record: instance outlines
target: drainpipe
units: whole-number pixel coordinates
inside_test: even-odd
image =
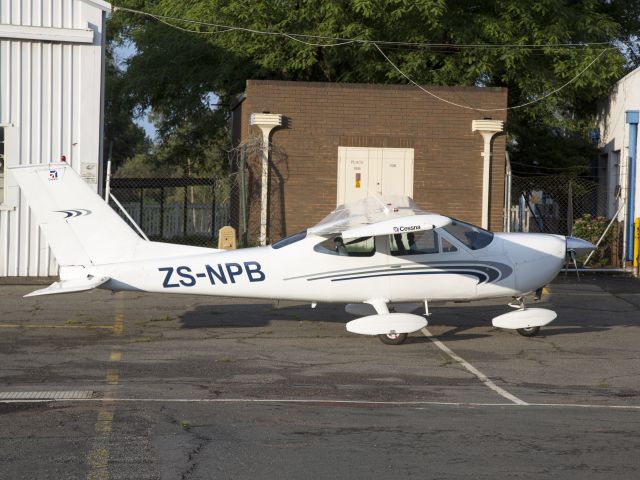
[[[472,132],[478,131],[482,135],[484,142],[484,149],[482,155],[484,159],[483,166],[483,181],[482,204],[482,228],[489,229],[489,209],[490,187],[491,146],[492,138],[497,134],[502,132],[504,122],[500,120],[482,119],[484,120],[472,120]]]
[[[505,154],[506,166],[505,183],[504,220],[504,232],[511,232],[511,201],[512,179],[512,173],[509,155],[507,151]]]
[[[625,224],[626,232],[626,261],[631,262],[635,259],[633,258],[634,246],[634,238],[635,200],[636,168],[637,142],[638,124],[640,115],[640,111],[634,110],[630,110],[626,112],[626,121],[629,125],[629,137],[627,171],[628,180],[627,199],[627,216]]]
[[[282,125],[282,115],[278,114],[262,113],[252,113],[250,117],[250,125],[260,128],[263,136],[262,141],[262,178],[261,201],[260,231],[259,244],[263,246],[267,244],[267,224],[268,202],[269,157],[270,144],[269,139],[270,134],[273,129]]]

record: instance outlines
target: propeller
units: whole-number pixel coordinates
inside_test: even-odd
[[[580,277],[577,264],[577,255],[584,255],[592,251],[597,247],[591,243],[582,239],[576,237],[568,236],[566,239],[566,253],[571,260],[575,269],[578,280],[580,280]]]
[[[575,250],[568,250],[567,252],[574,266],[578,282],[579,280],[580,282],[580,277],[578,267],[577,265],[576,254]]]

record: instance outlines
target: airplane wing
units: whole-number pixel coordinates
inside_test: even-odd
[[[316,225],[308,229],[308,234],[324,235],[339,234],[346,238],[354,238],[435,229],[449,224],[451,219],[442,215],[426,212],[418,208],[414,201],[408,197],[369,197],[354,203],[341,205]]]

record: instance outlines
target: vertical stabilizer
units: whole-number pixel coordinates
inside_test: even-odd
[[[91,189],[67,163],[51,164],[14,167],[9,169],[14,176],[44,233],[60,266],[80,265],[84,266],[127,261],[133,258],[137,245],[143,241],[107,203]]]

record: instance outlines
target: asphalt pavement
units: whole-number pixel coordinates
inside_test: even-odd
[[[637,479],[640,467],[640,281],[603,275],[586,277],[580,282],[562,275],[535,306],[557,310],[559,318],[532,339],[491,327],[491,318],[509,311],[507,299],[433,306],[427,332],[413,333],[404,345],[390,347],[373,338],[348,334],[343,325],[352,318],[340,305],[298,306],[223,298],[97,291],[61,296],[21,298],[38,287],[0,285],[0,479],[126,479],[395,478],[470,479],[498,478]]]

